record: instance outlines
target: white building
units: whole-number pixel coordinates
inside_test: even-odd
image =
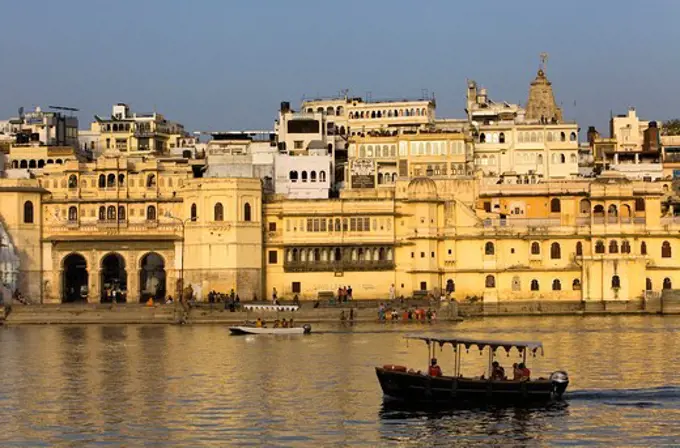
[[[292,199],[328,199],[331,186],[332,158],[325,147],[312,143],[309,153],[305,155],[277,154],[275,158],[274,168],[275,176],[275,191],[277,195],[283,195]]]

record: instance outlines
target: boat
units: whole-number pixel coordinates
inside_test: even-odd
[[[511,379],[491,379],[492,366],[497,350],[502,349],[509,353],[513,348],[517,350],[526,364],[527,353],[544,355],[542,342],[486,340],[463,337],[441,337],[414,335],[407,335],[406,338],[424,341],[428,347],[428,366],[434,357],[436,347],[444,348],[449,343],[453,348],[454,367],[451,376],[430,376],[427,371],[424,373],[396,365],[386,365],[376,368],[376,373],[386,401],[396,400],[404,403],[415,404],[434,404],[443,405],[476,404],[488,402],[509,402],[517,404],[522,403],[548,402],[561,400],[569,384],[569,377],[565,371],[555,371],[548,378],[526,379],[517,380]],[[476,346],[481,353],[486,349],[489,353],[488,373],[479,377],[466,377],[461,374],[461,356],[463,351],[467,352]]]
[[[272,327],[257,327],[253,325],[231,326],[229,329],[232,335],[261,334],[289,335],[292,334],[307,334],[311,333],[311,325],[305,324],[304,326],[288,328],[280,327],[276,328]]]

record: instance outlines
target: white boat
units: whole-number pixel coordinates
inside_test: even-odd
[[[232,335],[261,334],[279,334],[283,335],[292,334],[307,334],[311,333],[311,325],[306,324],[301,327],[285,328],[262,327],[258,327],[246,325],[228,327]]]

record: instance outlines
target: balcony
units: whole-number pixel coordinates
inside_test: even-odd
[[[483,220],[483,225],[485,228],[494,227],[552,227],[561,225],[561,220],[558,218],[505,218],[507,219],[497,218],[492,219],[491,218]]]
[[[378,261],[290,261],[284,262],[284,272],[319,272],[326,271],[333,272],[356,271],[376,271],[393,270],[395,266],[394,261],[390,260],[382,260]]]

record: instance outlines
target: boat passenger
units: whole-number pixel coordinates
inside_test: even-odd
[[[279,328],[280,326],[280,322],[277,318],[274,323],[273,328]]]
[[[518,366],[519,372],[520,370],[520,376],[521,374],[520,380],[530,380],[530,376],[531,374],[530,369],[527,368],[524,363],[520,363]]]
[[[505,378],[505,372],[503,367],[496,361],[495,360],[492,364],[492,368],[491,377],[492,380],[504,380]]]
[[[517,363],[514,363],[513,366],[513,379],[514,381],[518,381],[521,379],[522,375],[522,373]]]
[[[441,377],[442,375],[442,371],[440,367],[437,363],[437,359],[436,358],[432,358],[431,360],[431,364],[428,370],[428,372],[429,376],[436,377]]]
[[[288,328],[288,323],[286,319],[284,319],[286,318],[282,319],[281,323],[281,327],[284,328]]]
[[[263,327],[263,323],[261,319],[261,318],[258,317],[256,321],[255,327],[259,328]]]
[[[293,328],[294,326],[294,322],[292,317],[291,317],[288,322],[288,326],[289,328]]]

